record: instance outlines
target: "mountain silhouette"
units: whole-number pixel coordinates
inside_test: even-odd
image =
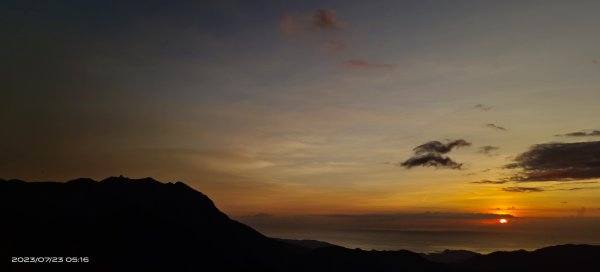
[[[568,271],[598,271],[600,268],[600,246],[584,245],[575,245],[569,244],[543,248],[529,252],[524,250],[505,252],[495,252],[485,255],[476,256],[467,260],[459,265],[460,269],[467,271]]]
[[[475,252],[464,250],[445,250],[441,252],[423,254],[425,253],[419,254],[427,259],[431,261],[442,263],[460,263],[470,259],[481,254]]]
[[[0,271],[287,271],[291,272],[318,271],[550,271],[593,271],[600,259],[600,246],[566,245],[545,248],[534,251],[497,252],[485,255],[464,251],[451,251],[435,254],[420,254],[404,250],[384,251],[350,249],[319,241],[276,239],[267,237],[247,226],[231,219],[219,210],[207,196],[182,183],[161,183],[151,178],[137,179],[111,177],[101,181],[83,178],[65,182],[28,182],[17,180],[0,180],[0,258]],[[12,263],[11,257],[89,257],[88,263],[32,263]]]
[[[78,179],[64,183],[52,182],[26,182],[14,180],[0,182],[0,209],[2,216],[1,230],[5,237],[0,245],[2,253],[9,256],[73,256],[90,257],[92,263],[79,265],[87,271],[139,271],[150,270],[173,271],[204,271],[208,269],[239,271],[251,269],[259,271],[276,271],[279,264],[287,263],[289,258],[301,248],[268,238],[249,227],[233,220],[217,209],[212,201],[205,195],[180,182],[163,184],[150,178],[138,179],[129,179],[121,177],[112,177],[98,182],[88,179]],[[19,264],[11,264],[13,269],[39,269],[46,272],[50,264]],[[73,267],[65,263],[62,267]]]

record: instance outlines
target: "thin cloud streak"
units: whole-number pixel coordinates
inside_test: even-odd
[[[393,69],[397,66],[395,64],[383,63],[375,63],[360,59],[351,59],[343,62],[342,65],[347,68],[362,69]]]
[[[558,134],[554,136],[576,137],[593,137],[600,136],[600,130],[593,130],[591,131],[582,131],[574,132],[563,134]]]
[[[495,154],[491,153],[500,149],[496,146],[486,145],[487,146],[482,146],[480,147],[478,152],[489,156],[493,156],[497,154]]]
[[[474,106],[474,108],[484,111],[488,111],[492,109],[492,108],[493,107],[482,104],[478,104]]]
[[[522,193],[541,192],[545,191],[543,188],[539,187],[520,187],[516,186],[518,187],[505,187],[501,189],[504,191],[509,192]]]
[[[499,126],[495,124],[491,123],[489,123],[485,125],[486,127],[496,129],[496,130],[507,131],[507,129],[505,127]]]
[[[480,181],[475,181],[470,183],[477,184],[504,184],[512,181],[508,180],[482,180]]]

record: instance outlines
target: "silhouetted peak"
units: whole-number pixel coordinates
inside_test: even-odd
[[[542,248],[532,251],[533,254],[542,255],[554,256],[558,256],[563,255],[567,253],[572,254],[580,254],[577,252],[582,252],[595,251],[596,253],[600,253],[600,247],[592,245],[582,244],[565,244],[563,245],[559,245],[546,247]]]
[[[171,185],[183,191],[188,191],[193,192],[193,193],[202,195],[206,197],[208,197],[207,196],[199,191],[198,191],[186,184],[180,181],[178,181],[174,183],[168,183]]]
[[[178,181],[173,184],[176,186],[178,186],[184,188],[193,189],[186,184],[180,181]]]
[[[90,178],[76,178],[78,179],[71,180],[66,182],[66,183],[73,184],[94,184],[98,182]]]
[[[115,176],[104,179],[100,182],[103,183],[107,183],[111,184],[116,183],[131,183],[135,182],[137,183],[158,184],[162,184],[162,183],[150,177],[143,178],[139,179],[133,179],[122,176],[114,177]]]
[[[0,179],[0,182],[13,183],[26,183],[25,181],[17,179],[12,179],[6,180]]]

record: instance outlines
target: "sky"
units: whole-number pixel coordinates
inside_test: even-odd
[[[0,179],[67,180],[83,177],[102,179],[109,176],[150,177],[163,181],[182,181],[211,197],[223,212],[253,222],[252,215],[261,218],[298,216],[386,216],[414,215],[423,230],[429,223],[416,217],[489,220],[489,214],[509,214],[517,218],[576,218],[600,216],[600,106],[600,24],[599,1],[126,1],[3,1],[0,5],[0,153]]]

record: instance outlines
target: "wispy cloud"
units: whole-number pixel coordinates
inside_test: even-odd
[[[492,109],[492,108],[493,107],[482,104],[478,104],[474,106],[474,108],[484,111],[488,111]]]
[[[534,192],[541,192],[545,191],[543,188],[539,187],[520,187],[516,186],[518,187],[506,187],[502,188],[503,191],[510,192],[523,193],[523,192],[527,193]]]
[[[401,219],[419,218],[424,219],[428,218],[429,219],[488,219],[509,218],[513,218],[514,216],[509,214],[505,214],[479,213],[462,213],[440,212],[425,212],[421,213],[403,213],[381,214],[333,214],[319,215],[325,217],[348,218],[363,221],[367,220],[386,221]]]
[[[489,123],[485,125],[487,127],[503,131],[507,131],[507,129],[505,127],[499,126],[493,123]]]
[[[339,21],[337,19],[337,15],[335,10],[317,10],[309,13],[286,14],[280,24],[280,29],[286,33],[291,34],[318,31],[338,31],[343,30],[347,27],[347,22]]]
[[[508,180],[489,180],[485,179],[487,180],[475,181],[471,183],[478,184],[504,184],[512,181]]]
[[[517,186],[513,187],[508,187],[502,188],[503,191],[517,193],[543,192],[550,191],[573,191],[588,190],[592,190],[599,189],[600,187],[582,187],[560,188],[556,188],[556,186],[536,187],[526,187]]]
[[[590,190],[599,189],[600,187],[573,187],[571,188],[567,188],[555,189],[558,191],[573,191],[586,190]]]
[[[495,146],[487,145],[486,146],[482,146],[480,147],[478,152],[484,154],[488,155],[489,156],[493,156],[498,154],[493,154],[493,152],[499,150],[499,147]]]
[[[414,155],[399,165],[409,169],[416,166],[442,168],[457,169],[461,169],[463,163],[457,163],[450,158],[442,155],[450,152],[452,149],[471,145],[472,144],[462,139],[457,139],[459,140],[450,141],[443,143],[439,141],[431,141],[413,148]]]
[[[347,60],[342,63],[344,67],[350,68],[365,69],[392,69],[396,67],[396,65],[395,64],[383,63],[375,63],[360,59],[349,59],[351,60]]]
[[[558,134],[554,136],[580,137],[589,137],[600,136],[600,130],[593,130],[591,131],[582,131],[574,132],[563,134]]]
[[[312,25],[317,27],[326,29],[343,30],[346,26],[346,22],[341,22],[337,21],[336,16],[336,10],[316,10],[312,15]]]

